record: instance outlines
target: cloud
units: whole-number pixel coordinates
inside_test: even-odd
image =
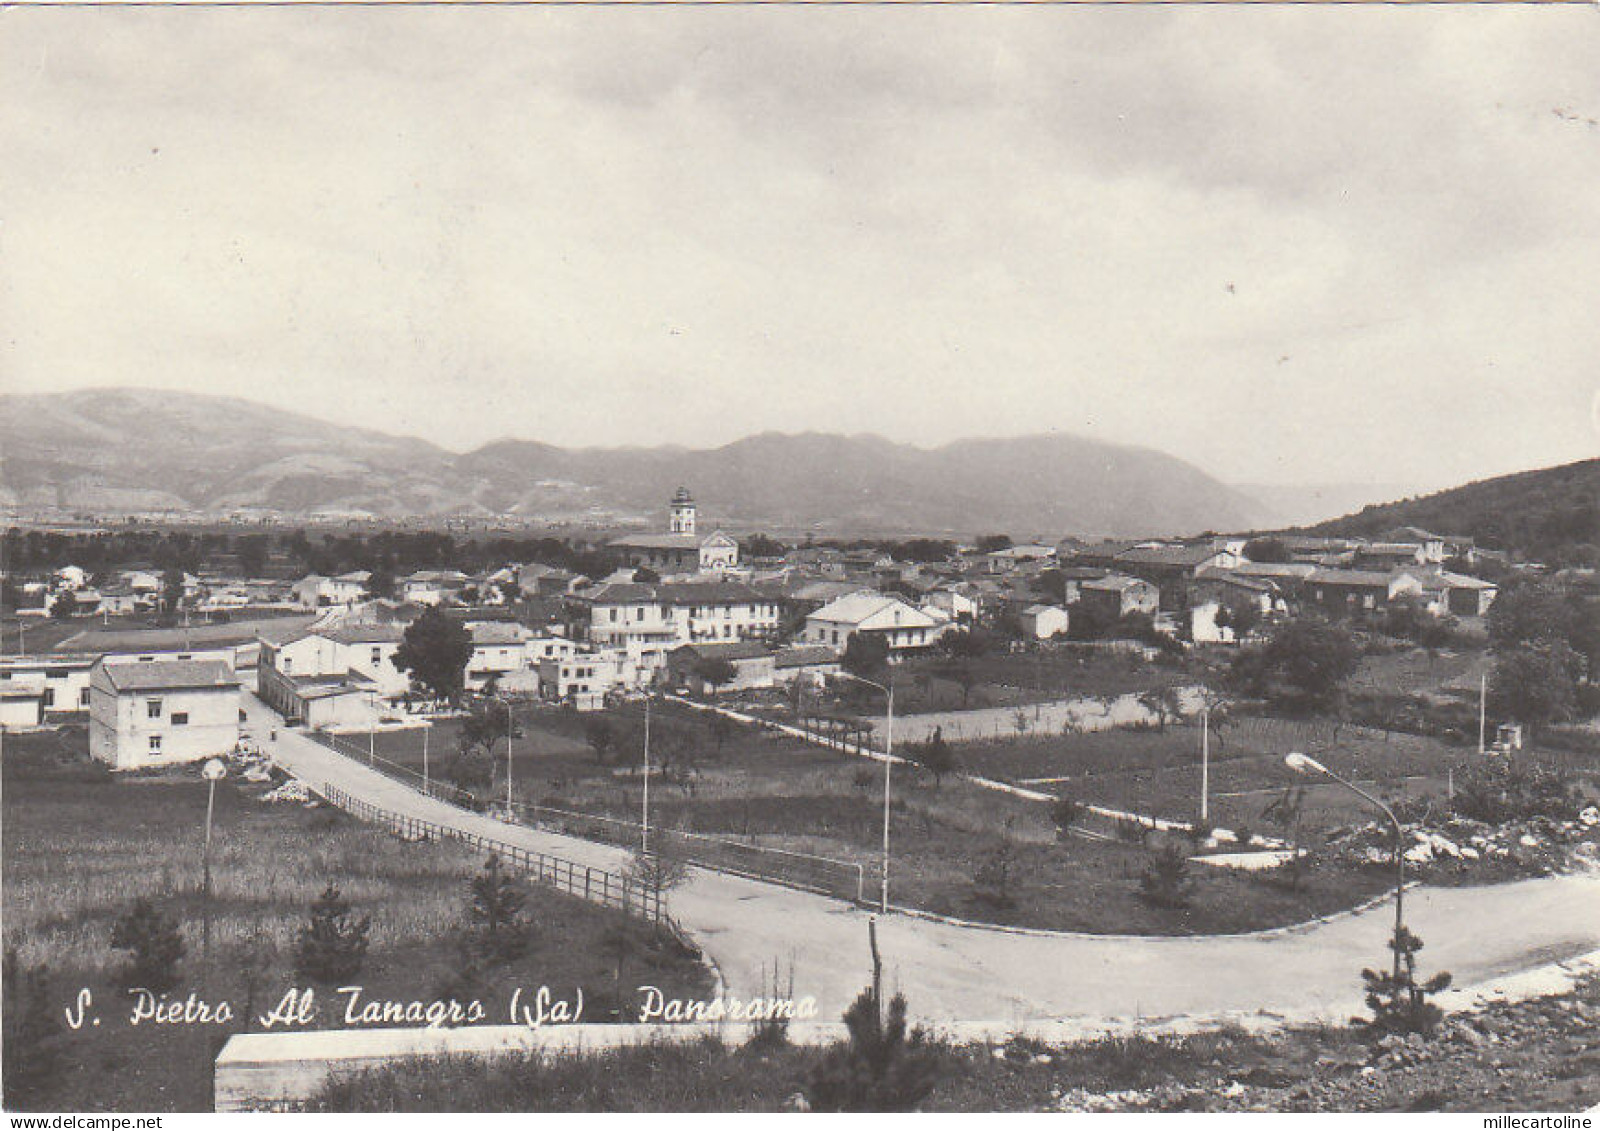
[[[570,444],[723,442],[760,429],[866,431],[930,444],[963,435],[1063,430],[1161,447],[1236,479],[1445,481],[1593,453],[1589,413],[1600,332],[1584,309],[1600,275],[1600,202],[1579,187],[1600,182],[1594,63],[1600,21],[1582,10],[616,8],[8,10],[0,51],[0,145],[6,151],[0,294],[15,330],[0,346],[0,382],[24,390],[122,382],[233,393],[466,446],[509,433]]]

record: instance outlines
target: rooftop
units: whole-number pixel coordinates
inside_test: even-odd
[[[145,662],[132,661],[104,664],[105,675],[116,691],[134,693],[168,690],[193,690],[238,688],[239,680],[232,668],[224,662],[215,660],[158,660]]]

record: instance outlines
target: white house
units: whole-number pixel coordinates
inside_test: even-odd
[[[455,602],[461,590],[471,581],[464,573],[452,570],[425,570],[416,572],[403,579],[401,586],[401,595],[405,601],[420,605],[435,606]]]
[[[91,756],[117,770],[177,764],[224,754],[235,748],[239,742],[240,702],[239,679],[226,663],[214,660],[160,660],[111,663],[103,660],[96,664],[91,675],[89,744]]]
[[[588,653],[578,653],[568,657],[544,659],[539,664],[540,695],[547,700],[569,704],[581,711],[603,708],[606,694],[631,682],[630,663],[625,654],[614,648]]]
[[[1045,640],[1065,635],[1068,631],[1069,617],[1067,610],[1059,606],[1046,604],[1034,604],[1028,606],[1018,615],[1023,631],[1032,638]]]
[[[366,588],[371,576],[368,571],[360,570],[333,577],[312,574],[295,584],[294,590],[298,603],[307,608],[354,605],[366,596]]]
[[[90,675],[96,656],[72,655],[68,656],[0,656],[0,691],[26,689],[38,696],[40,713],[84,713],[90,709]]]
[[[887,642],[891,656],[898,656],[924,649],[932,644],[942,624],[927,613],[895,598],[869,592],[858,592],[838,599],[810,614],[800,637],[802,642],[843,649],[850,637],[859,632],[882,636]]]
[[[396,666],[393,659],[403,639],[403,631],[398,625],[350,625],[337,628],[303,631],[281,640],[261,639],[257,680],[259,697],[287,719],[313,727],[358,729],[376,724],[383,701],[394,702],[410,688],[409,675]]]
[[[466,669],[464,685],[468,690],[482,691],[491,680],[497,680],[526,669],[530,663],[525,643],[533,636],[532,631],[517,622],[483,621],[466,624],[474,648]]]

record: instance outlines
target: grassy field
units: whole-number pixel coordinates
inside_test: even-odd
[[[456,845],[400,842],[326,807],[262,803],[264,787],[226,780],[218,788],[214,830],[211,963],[202,963],[201,850],[206,788],[192,772],[114,777],[87,761],[81,729],[6,737],[3,767],[4,942],[28,964],[47,963],[63,1009],[84,986],[104,1005],[105,1024],[66,1034],[68,1065],[59,1079],[57,1108],[76,1110],[206,1110],[210,1102],[209,1061],[229,1028],[128,1026],[126,996],[114,984],[120,956],[109,947],[111,925],[137,895],[147,895],[180,918],[187,949],[179,998],[198,986],[209,1001],[229,1000],[239,1014],[253,981],[258,1012],[297,981],[292,968],[295,938],[311,902],[330,881],[372,924],[370,953],[359,980],[368,999],[432,1000],[459,965],[458,932],[466,917],[467,883],[482,861]],[[615,997],[616,965],[603,955],[614,932],[626,939],[623,986],[649,981],[700,994],[711,985],[702,965],[619,915],[543,889],[529,889],[534,942],[526,956],[491,971],[481,995],[491,1018],[503,1018],[513,988],[548,985],[559,998],[584,988],[587,1020],[603,1020]],[[327,1008],[317,1023],[342,1024],[339,1010]]]
[[[1247,930],[1290,923],[1350,905],[1384,887],[1382,873],[1311,871],[1303,889],[1227,870],[1195,868],[1193,893],[1187,907],[1158,907],[1134,895],[1149,855],[1143,845],[1058,837],[1048,807],[948,777],[941,783],[920,768],[904,767],[893,776],[891,897],[893,901],[959,917],[1051,928],[1118,933],[1190,934]],[[698,746],[693,775],[654,777],[651,800],[653,824],[861,866],[869,892],[881,874],[882,768],[875,763],[765,731],[739,726],[718,749],[702,714],[659,705],[652,720],[655,735],[676,728]],[[612,764],[599,763],[592,751],[538,754],[544,733],[576,743],[590,717],[557,710],[529,711],[515,769],[519,798],[549,807],[634,821],[641,811],[640,756],[634,746],[643,714],[633,706],[605,713],[614,731],[631,736]],[[421,739],[413,732],[380,737],[382,756],[408,761]],[[987,770],[975,758],[965,768]]]

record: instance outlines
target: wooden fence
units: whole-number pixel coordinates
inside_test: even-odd
[[[536,882],[665,927],[682,937],[682,932],[666,913],[662,891],[630,877],[535,851],[505,841],[384,809],[354,797],[335,786],[324,784],[315,790],[327,801],[363,821],[385,827],[395,835],[407,840],[446,839],[458,841],[481,851],[494,853],[508,865],[526,873]]]

